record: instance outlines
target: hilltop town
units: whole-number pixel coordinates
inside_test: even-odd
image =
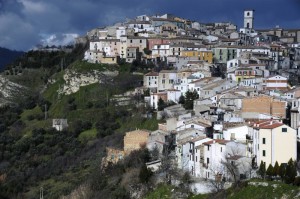
[[[74,46],[55,46],[39,47],[26,53],[20,58],[6,67],[0,78],[1,93],[0,104],[0,149],[0,198],[36,198],[40,193],[40,198],[64,198],[160,198],[299,198],[300,172],[299,153],[300,129],[300,29],[286,29],[278,26],[268,29],[255,29],[255,10],[247,9],[241,12],[242,28],[230,22],[205,23],[182,18],[171,14],[158,15],[143,15],[109,26],[96,28],[77,38]]]
[[[89,48],[85,53],[84,60],[91,63],[117,64],[121,62],[142,64],[146,65],[150,63],[157,67],[148,67],[148,72],[143,77],[143,86],[135,88],[134,95],[144,95],[144,105],[156,111],[157,119],[164,122],[159,123],[157,131],[151,131],[140,129],[126,133],[123,149],[109,148],[105,161],[115,163],[119,161],[132,151],[145,146],[150,150],[158,150],[160,154],[155,161],[147,162],[147,167],[154,172],[159,171],[164,163],[162,158],[168,157],[173,166],[189,174],[196,179],[208,179],[215,181],[222,179],[228,183],[259,176],[256,171],[281,166],[286,168],[289,162],[297,162],[297,144],[300,137],[298,133],[299,127],[300,93],[299,82],[300,52],[300,29],[285,29],[278,27],[263,30],[255,29],[254,16],[254,10],[244,10],[244,26],[238,30],[236,25],[229,22],[203,23],[189,20],[169,14],[151,16],[147,15],[142,15],[126,22],[103,28],[97,28],[87,32],[87,36],[78,38],[77,42],[89,41]]]

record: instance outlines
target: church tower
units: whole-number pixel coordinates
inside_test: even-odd
[[[253,29],[254,12],[254,10],[246,9],[248,10],[244,10],[244,28],[249,29]]]

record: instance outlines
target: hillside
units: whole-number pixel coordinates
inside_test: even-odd
[[[0,47],[0,71],[2,71],[6,65],[11,63],[12,62],[17,58],[24,54],[24,52],[18,51],[13,51],[6,48],[4,48]]]
[[[152,130],[157,129],[157,121],[153,119],[146,119],[141,116],[147,111],[144,107],[137,108],[135,104],[140,99],[131,98],[130,103],[125,106],[116,106],[113,95],[122,95],[127,91],[132,90],[137,86],[139,86],[143,76],[130,74],[127,69],[131,65],[115,65],[91,64],[81,61],[81,57],[84,50],[84,46],[77,46],[72,53],[56,52],[47,53],[43,52],[28,52],[18,60],[21,66],[10,65],[1,76],[12,82],[22,86],[28,92],[17,95],[11,105],[0,108],[0,147],[1,151],[0,158],[0,198],[35,198],[39,196],[40,188],[43,187],[45,198],[58,198],[63,195],[67,195],[78,186],[84,183],[89,183],[94,169],[98,168],[107,146],[112,146],[118,148],[122,147],[124,133],[135,128],[142,128]],[[66,119],[69,127],[60,132],[52,128],[52,120],[57,118]],[[69,93],[59,92],[70,85],[76,86],[79,90]]]

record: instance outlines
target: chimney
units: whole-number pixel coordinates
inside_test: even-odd
[[[273,117],[271,117],[270,123],[272,126],[273,122]]]

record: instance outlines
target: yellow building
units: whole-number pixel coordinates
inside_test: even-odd
[[[235,81],[239,82],[245,79],[250,79],[255,78],[256,75],[255,70],[254,70],[251,68],[240,68],[236,70],[235,73],[236,80]]]
[[[100,58],[100,62],[104,64],[117,64],[119,61],[119,57],[118,56],[114,57],[113,57],[104,56]]]
[[[182,55],[188,57],[198,57],[200,61],[201,60],[206,61],[206,62],[211,63],[213,62],[213,55],[212,51],[207,50],[203,51],[205,50],[200,51],[194,50],[184,50]]]

